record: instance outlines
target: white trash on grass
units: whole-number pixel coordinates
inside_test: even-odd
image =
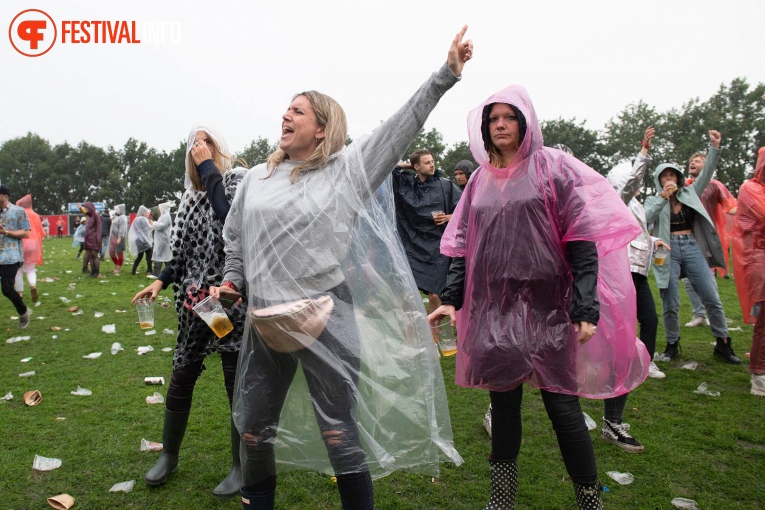
[[[615,471],[608,471],[607,475],[621,485],[626,485],[631,484],[634,480],[634,476],[630,473],[626,472],[622,473]]]
[[[83,356],[83,358],[88,359],[95,359],[99,358],[102,354],[102,352],[94,352],[87,355]]]
[[[156,330],[150,330],[148,331],[144,332],[145,336],[149,336],[156,335]]]
[[[698,510],[698,505],[696,501],[690,499],[684,498],[674,498],[671,502],[674,507],[684,509],[691,510]]]
[[[694,361],[685,364],[680,367],[683,369],[692,370],[696,370],[698,363]]]
[[[135,480],[131,480],[124,482],[118,483],[114,485],[110,488],[110,492],[117,492],[121,491],[127,493],[131,492],[135,484]]]
[[[84,388],[83,388],[78,385],[77,390],[70,392],[72,395],[81,396],[90,396],[92,395],[92,391],[88,389]]]
[[[702,382],[694,392],[693,393],[706,395],[716,397],[716,396],[720,396],[720,392],[716,391],[709,390],[706,382]]]
[[[119,351],[123,351],[124,349],[119,342],[114,342],[111,347],[110,351],[112,355],[116,355]]]
[[[141,444],[140,451],[161,451],[163,448],[163,444],[158,442],[149,441],[145,439],[141,439]]]
[[[19,374],[19,377],[30,377],[35,375],[37,373],[34,371],[28,371],[30,372],[26,372]]]
[[[13,399],[13,397],[12,392],[8,392],[6,395],[1,398],[0,397],[0,401],[9,401]]]
[[[169,347],[164,347],[166,348],[162,348],[162,352],[172,352],[173,350],[173,348]]]
[[[32,357],[27,357],[22,359],[21,358],[20,362],[25,363],[30,361],[34,358]]]
[[[101,331],[107,334],[111,334],[116,333],[116,325],[114,324],[109,324],[102,326]]]
[[[50,471],[58,468],[62,465],[62,461],[60,459],[52,458],[48,458],[37,455],[35,455],[32,468],[37,471]]]
[[[172,329],[166,328],[164,328],[162,333],[164,334],[171,335],[175,335],[175,333]]]
[[[146,403],[149,404],[160,404],[164,403],[164,399],[163,395],[158,392],[154,392],[154,394],[146,397]]]
[[[596,423],[587,413],[583,412],[584,419],[588,430],[593,430],[597,428],[597,424]]]
[[[99,318],[104,316],[104,313],[102,312],[95,312],[94,315],[95,318]]]
[[[154,350],[152,346],[148,345],[149,346],[138,346],[137,351],[138,355],[142,355],[152,351]]]
[[[9,339],[5,342],[10,344],[22,341],[26,341],[30,339],[32,337],[28,336],[18,336],[16,337],[9,338]]]

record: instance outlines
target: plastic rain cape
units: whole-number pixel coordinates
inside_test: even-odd
[[[650,362],[648,352],[636,336],[636,310],[635,293],[628,263],[626,245],[641,232],[633,216],[606,179],[575,158],[563,152],[543,147],[542,134],[530,98],[522,86],[511,86],[490,97],[468,115],[468,126],[471,152],[481,167],[473,174],[442,239],[441,250],[446,256],[466,258],[466,280],[463,306],[458,312],[458,347],[455,382],[460,385],[506,392],[526,381],[536,387],[559,393],[574,394],[590,398],[608,398],[631,391],[645,380]],[[597,332],[584,346],[579,346],[568,312],[572,299],[572,277],[566,251],[566,242],[579,240],[594,241],[599,253],[598,293],[601,313]],[[498,102],[514,105],[526,118],[527,130],[520,148],[507,169],[492,168],[481,134],[483,106]]]
[[[150,222],[146,215],[151,211],[142,204],[137,211],[137,215],[130,227],[128,241],[129,248],[131,255],[135,257],[141,252],[145,251],[152,247],[153,242]]]
[[[736,285],[744,319],[747,324],[754,324],[758,318],[751,316],[752,305],[765,300],[765,151],[761,150],[756,164],[754,177],[743,184],[739,190],[738,203],[732,239],[734,270]]]
[[[160,216],[152,226],[154,242],[153,255],[154,262],[166,262],[172,259],[171,237],[172,219],[170,212],[174,204],[170,202],[159,204]]]
[[[249,304],[260,306],[328,293],[334,299],[334,312],[320,338],[308,348],[284,355],[267,349],[248,320],[237,372],[233,417],[242,438],[244,485],[272,475],[272,468],[255,464],[266,472],[255,472],[247,466],[247,437],[255,436],[264,424],[252,425],[264,415],[255,409],[269,408],[274,416],[266,425],[270,432],[279,471],[304,469],[337,474],[360,472],[367,466],[374,478],[384,476],[400,468],[437,477],[441,460],[463,463],[454,447],[445,391],[437,350],[426,321],[426,314],[394,226],[392,191],[390,178],[372,195],[359,151],[361,140],[333,155],[325,168],[301,174],[295,184],[278,189],[274,182],[281,171],[289,174],[289,161],[279,166],[272,177],[264,180],[265,164],[251,169],[240,187],[226,223],[227,257],[232,229],[237,231],[244,250]],[[335,406],[349,406],[362,448],[347,448],[331,466],[317,418],[323,419],[322,429],[343,430],[345,438],[354,434],[340,422],[331,422]],[[293,379],[289,372],[284,381],[286,398],[279,414],[279,393],[270,389],[276,376],[264,376],[257,364],[282,367],[300,361]],[[314,395],[310,395],[305,372],[315,383]],[[258,260],[248,257],[248,248],[257,246]],[[260,202],[248,198],[254,186]],[[317,203],[315,196],[330,197]]]
[[[22,240],[23,255],[25,264],[35,264],[39,266],[43,264],[43,256],[42,243],[45,233],[39,215],[33,210],[32,201],[32,196],[28,194],[16,201],[16,205],[25,209],[30,225],[30,235]]]

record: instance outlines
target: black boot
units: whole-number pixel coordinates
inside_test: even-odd
[[[336,476],[337,483],[340,494],[342,506],[343,510],[374,510],[374,502],[372,482],[369,470],[363,472],[346,474]]]
[[[254,486],[263,490],[247,490],[243,487],[240,492],[242,500],[243,509],[248,510],[273,510],[274,506],[276,482],[276,477],[273,476]]]
[[[232,468],[227,476],[212,492],[214,496],[222,498],[232,497],[238,495],[242,486],[241,462],[239,454],[240,442],[240,434],[231,420],[231,440]]]
[[[488,502],[483,510],[514,510],[514,502],[517,490],[518,472],[518,468],[517,459],[512,461],[495,461],[489,458],[490,470],[491,494]]]
[[[735,355],[732,348],[730,336],[724,339],[722,338],[716,338],[716,345],[713,352],[715,356],[719,357],[725,361],[732,364],[742,364],[741,360]]]
[[[678,337],[678,341],[674,343],[667,343],[663,356],[669,358],[669,360],[673,360],[680,356],[680,340]]]
[[[603,510],[603,506],[601,498],[601,484],[597,481],[593,484],[584,485],[574,482],[574,486],[578,507],[581,510]]]
[[[176,471],[178,467],[178,454],[184,435],[190,412],[189,411],[175,412],[166,409],[163,430],[163,450],[156,464],[146,473],[145,478],[146,483],[151,486],[158,486],[164,484],[170,475]]]

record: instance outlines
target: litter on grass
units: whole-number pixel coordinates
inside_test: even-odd
[[[72,301],[67,298],[62,296],[62,297],[59,298],[63,303],[67,304],[71,302]]]
[[[123,351],[124,349],[119,342],[114,342],[111,347],[111,351],[110,351],[112,355],[116,355],[119,351]]]
[[[698,505],[696,501],[690,499],[684,498],[674,498],[671,502],[674,507],[684,509],[691,510],[698,510]]]
[[[732,328],[728,328],[728,331],[742,331],[744,330],[740,327],[736,327]]]
[[[76,294],[76,296],[75,297],[79,299],[80,298],[86,297],[85,296],[80,294]]]
[[[38,320],[42,320],[46,319],[46,317],[42,316],[38,316],[37,318]]]
[[[672,360],[667,356],[662,353],[655,352],[654,357],[654,361],[667,362]]]
[[[164,403],[164,397],[158,392],[154,392],[154,394],[146,397],[146,403],[149,404],[160,404]]]
[[[28,371],[30,372],[26,372],[19,374],[19,377],[30,377],[35,375],[37,373],[34,371]]]
[[[95,312],[94,315],[95,318],[99,318],[104,316],[104,313],[102,312]]]
[[[22,359],[21,358],[20,362],[25,363],[30,361],[34,358],[32,357],[27,357]]]
[[[53,326],[49,328],[51,329],[49,330],[54,331],[59,331],[63,328],[57,326]]]
[[[694,392],[694,393],[698,394],[702,394],[715,397],[720,396],[720,392],[708,390],[706,382],[702,382]]]
[[[92,395],[92,391],[88,389],[84,388],[83,388],[78,385],[77,390],[70,392],[72,395],[81,396],[90,396]]]
[[[137,351],[138,355],[142,355],[152,351],[154,350],[152,346],[148,345],[149,346],[138,346]]]
[[[608,471],[607,475],[621,485],[626,485],[631,484],[634,480],[634,476],[630,473],[626,472],[622,473],[615,471]]]
[[[8,392],[6,395],[1,398],[0,397],[0,401],[9,401],[13,399],[13,397],[12,392]]]
[[[163,444],[158,442],[149,441],[145,439],[141,439],[141,444],[140,451],[161,451],[163,448]]]
[[[131,480],[124,482],[118,483],[114,485],[110,488],[110,492],[117,492],[121,491],[127,493],[131,492],[135,484],[135,480]]]
[[[126,310],[115,310],[115,313],[126,313]]]
[[[16,337],[9,338],[9,339],[5,342],[10,344],[22,341],[26,341],[30,339],[32,337],[28,336],[18,336]]]
[[[83,358],[88,359],[95,359],[99,358],[102,354],[102,352],[94,352],[87,355],[83,356]]]
[[[145,384],[150,385],[164,385],[164,377],[145,377]]]
[[[80,311],[77,311],[73,313],[72,312],[72,316],[76,316],[85,314],[84,313],[83,310],[78,310]]]
[[[682,369],[693,370],[697,369],[698,363],[694,361],[685,364],[681,366]]]
[[[35,307],[38,307],[42,305],[42,302],[38,301],[39,302],[35,303]]]
[[[110,334],[116,333],[116,325],[114,324],[109,324],[102,326],[101,330],[105,333]]]
[[[50,471],[58,468],[62,465],[62,461],[60,459],[43,457],[39,455],[35,455],[32,468],[37,471]]]
[[[588,430],[593,430],[597,428],[597,424],[596,423],[587,413],[583,412],[583,414],[585,421]]]
[[[145,336],[149,336],[156,335],[156,330],[150,330],[145,332]]]
[[[169,352],[173,351],[173,348],[169,347],[164,347],[166,348],[162,348],[162,352]]]
[[[163,334],[171,335],[175,335],[175,333],[172,329],[166,328],[163,330]]]

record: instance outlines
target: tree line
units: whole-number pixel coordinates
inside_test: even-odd
[[[628,105],[608,122],[602,130],[589,129],[584,121],[560,118],[540,122],[546,146],[564,144],[571,148],[575,156],[602,174],[624,159],[632,159],[639,150],[643,132],[649,124],[658,130],[651,149],[656,166],[662,162],[674,162],[685,168],[690,154],[707,148],[709,128],[721,131],[723,152],[716,176],[735,194],[754,168],[757,149],[765,144],[765,84],[750,86],[744,78],[736,78],[728,85],[722,84],[716,93],[706,101],[691,99],[680,107],[661,112],[642,101]],[[67,142],[53,146],[37,134],[29,133],[25,136],[5,141],[0,147],[0,180],[11,188],[15,199],[27,193],[32,193],[35,209],[42,214],[61,214],[69,202],[88,201],[106,202],[108,208],[123,202],[130,212],[142,205],[150,206],[178,198],[183,190],[186,144],[183,140],[174,151],[159,151],[131,137],[122,148],[94,146],[83,141],[74,147]],[[455,165],[463,158],[474,162],[466,140],[447,146],[438,129],[421,130],[403,157],[420,148],[427,148],[433,153],[437,167],[442,169],[446,177],[452,178]],[[278,144],[259,136],[234,156],[250,167],[265,161]],[[653,173],[645,178],[645,193],[654,193]]]

